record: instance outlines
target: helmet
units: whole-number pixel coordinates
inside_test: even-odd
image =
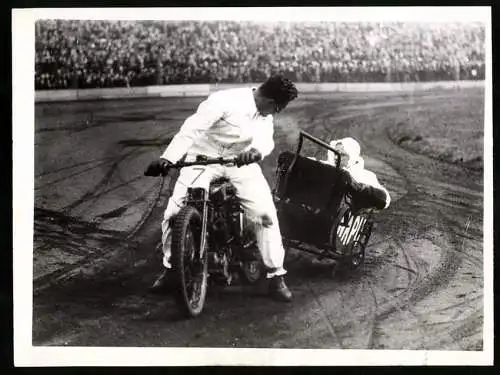
[[[350,137],[340,139],[336,140],[332,140],[330,143],[330,146],[341,154],[341,166],[348,167],[357,161],[360,157],[360,153],[361,149],[359,143],[354,139]],[[331,164],[335,164],[336,159],[336,155],[332,151],[328,151],[328,162]]]

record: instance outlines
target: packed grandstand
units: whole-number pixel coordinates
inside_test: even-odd
[[[258,82],[273,72],[281,72],[296,82],[361,82],[455,80],[484,79],[485,53],[484,49],[485,31],[483,24],[435,23],[261,23],[219,21],[209,22],[42,20],[36,24],[36,50],[35,89],[47,89],[117,87],[191,83],[242,82]]]

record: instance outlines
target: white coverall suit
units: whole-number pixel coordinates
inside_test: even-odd
[[[360,155],[360,151],[361,149],[359,143],[354,139],[350,137],[330,141],[330,146],[340,152],[343,160],[345,164],[345,158],[347,157],[347,162],[343,167],[341,164],[341,168],[348,172],[356,182],[370,186],[383,192],[385,196],[385,203],[383,209],[387,209],[391,202],[391,198],[387,189],[381,185],[376,176],[373,172],[369,171],[364,168],[364,160]],[[327,160],[318,160],[321,162],[332,165],[336,165],[336,155],[331,151],[327,151]],[[317,160],[313,156],[308,159]]]
[[[348,155],[348,164],[342,168],[349,172],[352,177],[356,182],[364,184],[383,191],[385,194],[385,204],[383,209],[387,209],[391,202],[390,194],[385,187],[381,185],[376,176],[373,172],[369,171],[364,168],[364,160],[360,155],[360,151],[361,149],[359,143],[354,139],[350,137],[334,140],[330,141],[330,146],[338,150],[339,144],[342,145],[342,149]],[[335,166],[336,158],[334,153],[328,150],[327,155],[327,160],[321,162],[324,162]]]
[[[264,157],[270,154],[274,147],[273,134],[273,117],[269,115],[264,117],[259,114],[255,104],[252,88],[239,88],[215,92],[200,104],[196,112],[186,120],[161,157],[175,163],[186,154],[186,161],[194,161],[197,155],[204,155],[210,158],[217,157],[232,158],[252,148],[257,149]],[[258,164],[253,163],[242,167],[221,165],[195,166],[182,168],[164,214],[162,225],[163,263],[166,268],[171,268],[170,261],[171,230],[169,221],[183,206],[188,187],[200,187],[208,189],[211,180],[223,176],[227,177],[235,187],[247,217],[255,223],[257,244],[262,256],[265,266],[269,268],[268,277],[278,276],[286,273],[283,266],[285,252],[282,243],[278,219],[269,186]],[[271,218],[272,224],[267,227],[261,225],[263,214]]]

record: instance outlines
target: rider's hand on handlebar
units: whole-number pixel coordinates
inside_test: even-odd
[[[168,174],[169,168],[168,168],[171,164],[168,160],[164,159],[161,159],[151,162],[147,168],[144,173],[145,176],[153,176],[155,177],[161,175],[161,176],[165,176]]]
[[[253,148],[248,151],[242,153],[237,156],[236,160],[236,164],[238,167],[255,162],[259,161],[263,158],[262,157],[261,153],[257,150]]]

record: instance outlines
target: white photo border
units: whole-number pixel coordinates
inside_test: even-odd
[[[293,366],[297,365],[320,366],[369,365],[493,365],[493,146],[492,117],[492,60],[491,7],[403,7],[360,7],[280,8],[278,13],[266,8],[64,8],[12,9],[13,142],[13,213],[14,360],[15,366],[185,366],[228,365]],[[34,53],[35,21],[39,19],[172,20],[302,21],[429,21],[430,15],[433,22],[474,21],[483,22],[486,27],[485,131],[484,138],[484,318],[483,352],[454,351],[398,350],[337,350],[193,348],[32,347],[32,309],[34,174]]]

